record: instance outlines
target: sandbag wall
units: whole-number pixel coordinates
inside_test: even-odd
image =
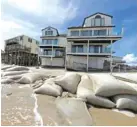
[[[62,75],[55,77],[54,76],[42,73],[31,72],[27,67],[24,67],[12,65],[12,66],[3,67],[2,79],[1,83],[3,84],[10,83],[29,84],[33,88],[35,93],[38,94],[44,94],[57,97],[59,96],[62,98],[75,98],[92,105],[94,106],[107,108],[111,108],[126,109],[131,110],[135,112],[137,112],[137,83],[131,83],[116,79],[115,77],[108,74],[102,74],[104,75],[99,74],[81,75],[77,73],[68,72],[64,75]]]

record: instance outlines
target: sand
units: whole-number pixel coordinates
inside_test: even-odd
[[[26,125],[30,126],[39,125],[65,125],[65,126],[69,125],[67,119],[63,117],[56,107],[55,102],[56,98],[54,97],[49,96],[45,95],[36,95],[36,100],[34,96],[32,88],[25,85],[23,86],[19,86],[13,83],[11,87],[11,85],[6,86],[6,85],[2,87],[1,106],[1,125],[15,126],[16,125],[20,126],[21,125]],[[95,126],[99,125],[106,126],[119,126],[123,125],[124,126],[133,126],[137,125],[137,114],[134,116],[130,116],[114,111],[110,109],[99,108],[91,107],[90,109],[89,107],[89,112],[91,115],[94,127]],[[30,67],[31,70],[35,72],[42,72],[55,76],[62,75],[66,73],[67,72],[63,69],[42,69],[44,68],[37,69],[33,68],[35,67]],[[88,74],[83,72],[82,72],[79,74]],[[9,94],[8,95],[8,96],[5,95]],[[104,74],[106,73],[101,73]]]
[[[93,125],[96,126],[137,126],[137,113],[135,117],[131,117],[127,116],[126,115],[121,113],[115,112],[109,109],[99,108],[91,107],[93,108],[89,108],[89,111],[93,119]]]

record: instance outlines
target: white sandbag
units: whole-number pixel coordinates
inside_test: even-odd
[[[6,79],[8,78],[4,79],[1,79],[1,84],[9,84],[15,82],[11,79]]]
[[[114,98],[113,98],[116,103],[116,107],[119,109],[127,109],[137,112],[137,95],[116,95],[118,96],[114,96]]]
[[[87,75],[83,75],[77,89],[77,97],[79,98],[86,99],[88,103],[89,102],[91,104],[98,106],[104,107],[111,108],[115,107],[115,104],[113,102],[106,98],[98,96],[96,96],[93,90],[93,82]]]
[[[13,67],[12,67],[8,69],[5,70],[7,71],[25,71],[29,70],[29,68],[22,66],[15,66]]]
[[[5,72],[4,71],[3,76],[7,76],[18,75],[28,73],[28,71],[13,71],[9,72]]]
[[[76,93],[77,88],[79,81],[80,83],[81,77],[79,74],[73,73],[66,73],[63,77],[57,78],[55,81],[56,84],[60,85],[63,89],[68,91],[69,92],[74,93],[72,94]]]
[[[3,67],[2,66],[1,70],[5,70],[13,67],[16,65],[7,65]]]
[[[95,95],[106,97],[108,97],[120,94],[130,94],[137,95],[137,91],[128,85],[112,76],[107,74],[103,75],[98,75],[100,74],[96,75],[98,74],[94,75],[92,73],[91,78],[92,80],[93,78],[94,85],[93,85],[95,93]]]
[[[50,80],[47,81],[47,79],[42,86],[34,90],[35,93],[38,94],[43,94],[58,97],[56,96],[61,96],[62,92],[62,88],[54,83],[52,78],[50,82]]]
[[[12,76],[8,76],[6,77],[13,80],[17,80],[19,79],[24,75],[13,75]]]
[[[137,84],[137,73],[116,73],[118,74],[113,74],[116,78],[126,81],[130,82],[135,83]]]
[[[60,112],[69,123],[69,125],[74,126],[91,126],[92,124],[92,119],[87,109],[85,102],[82,102],[84,101],[78,99],[62,98],[57,98],[56,103],[56,105]]]
[[[33,83],[37,80],[42,80],[46,77],[45,74],[41,73],[40,73],[34,72],[36,73],[28,73],[23,76],[22,77],[21,79],[17,81],[18,83],[25,84],[29,84]]]

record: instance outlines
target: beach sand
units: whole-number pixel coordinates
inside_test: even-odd
[[[24,125],[32,125],[30,126],[39,125],[65,125],[69,125],[69,124],[66,118],[61,115],[61,114],[56,107],[55,102],[56,98],[54,97],[49,96],[45,95],[36,95],[36,99],[34,96],[32,88],[26,85],[22,85],[21,87],[17,84],[8,85],[4,84],[2,87],[1,106],[1,125],[4,126],[9,125],[7,126],[12,126],[19,125],[17,126]],[[113,111],[110,109],[98,108],[92,107],[88,109],[91,115],[93,123],[93,125],[112,126],[117,126],[117,125],[121,126],[121,125],[125,126],[129,125],[130,126],[134,125],[133,126],[137,125],[137,115],[134,116],[136,117],[130,117],[124,114]],[[63,75],[66,71],[62,69],[40,69],[30,68],[35,72],[42,72],[55,76],[59,75]],[[81,74],[87,74],[82,72],[81,72]],[[42,118],[42,121],[40,121],[40,118]],[[37,108],[36,106],[38,106],[38,110]],[[8,96],[5,95],[9,94],[8,95]],[[35,113],[34,111],[35,108]]]

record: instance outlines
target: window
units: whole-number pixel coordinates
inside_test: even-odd
[[[94,53],[101,53],[102,51],[102,45],[95,45],[94,48]]]
[[[72,52],[75,53],[77,52],[82,53],[83,51],[83,45],[72,45]]]
[[[103,17],[102,19],[100,15],[98,15],[93,19],[91,21],[91,26],[104,26],[105,24],[105,19]]]
[[[89,51],[90,53],[94,53],[94,46],[90,45],[89,47]]]
[[[49,30],[51,31],[45,31],[45,35],[49,36],[53,35],[53,31]]]
[[[28,38],[28,42],[32,42],[32,39],[30,38]]]
[[[23,40],[23,36],[20,36],[20,41]]]
[[[44,55],[52,55],[52,51],[50,50],[46,50],[48,49],[44,50]]]
[[[36,41],[36,44],[39,45],[39,43],[40,42]]]
[[[89,31],[88,30],[85,30],[81,31],[81,36],[89,36]]]
[[[79,36],[79,31],[71,31],[71,36]]]
[[[102,36],[107,34],[107,31],[105,30],[94,30],[94,36]]]

